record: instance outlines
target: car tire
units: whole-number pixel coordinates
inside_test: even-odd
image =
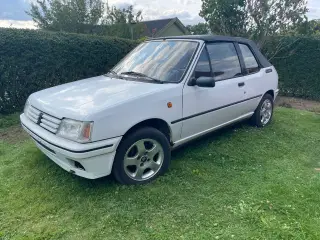
[[[112,172],[116,180],[122,184],[129,185],[147,184],[166,172],[169,166],[171,158],[171,150],[169,142],[167,138],[163,133],[156,129],[151,127],[146,127],[137,130],[127,136],[125,136],[118,147],[116,154]]]
[[[251,118],[251,123],[256,126],[261,128],[267,126],[272,121],[274,106],[274,98],[269,94],[265,94],[262,98],[259,104],[252,117]]]

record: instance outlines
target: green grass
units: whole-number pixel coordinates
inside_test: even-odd
[[[20,113],[14,113],[16,114],[5,115],[1,115],[0,113],[0,129],[2,129],[19,124],[19,117]]]
[[[268,239],[320,239],[320,173],[314,169],[320,167],[320,115],[308,112],[282,108],[277,108],[273,123],[265,129],[258,129],[242,124],[220,131],[200,140],[194,142],[174,152],[170,172],[147,186],[122,186],[107,178],[91,181],[74,176],[62,170],[43,155],[29,139],[13,145],[0,140],[0,239],[120,239]]]

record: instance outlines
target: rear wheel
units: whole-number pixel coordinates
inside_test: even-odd
[[[264,127],[270,123],[272,119],[273,115],[274,104],[273,97],[269,94],[265,94],[263,98],[261,100],[254,114],[251,119],[251,122],[258,127]]]
[[[153,180],[166,171],[169,166],[171,155],[169,142],[164,134],[156,129],[148,127],[137,130],[125,138],[118,147],[113,168],[113,175],[115,176],[116,180],[123,184],[144,184]]]

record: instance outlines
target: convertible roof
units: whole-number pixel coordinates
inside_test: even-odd
[[[222,41],[229,42],[236,42],[245,44],[250,46],[251,50],[254,52],[255,56],[258,60],[260,63],[261,67],[265,68],[268,67],[272,66],[272,65],[263,55],[254,41],[247,39],[239,37],[234,37],[215,35],[185,35],[183,36],[178,36],[164,37],[152,39],[152,40],[177,39],[182,39],[189,40],[187,39],[194,40],[202,40],[209,43],[210,42],[218,42]]]
[[[176,36],[166,37],[156,38],[159,39],[183,39],[198,40],[202,40],[206,42],[221,41],[233,41],[247,43],[251,42],[253,41],[244,38],[238,37],[234,37],[215,35],[185,35],[181,36]]]

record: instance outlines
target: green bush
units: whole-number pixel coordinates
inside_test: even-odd
[[[280,94],[287,96],[297,97],[318,100],[320,100],[320,38],[314,37],[276,37],[269,39],[264,47],[263,51],[268,58],[278,71],[279,77]]]
[[[48,32],[31,30],[26,30],[4,29],[0,28],[0,114],[6,114],[16,112],[22,109],[27,98],[31,93],[50,87],[64,83],[94,76],[100,75],[107,72],[112,67],[130,51],[138,43],[133,41],[116,38],[109,38],[96,36]]]
[[[138,42],[122,39],[97,36],[48,32],[31,30],[0,29],[0,114],[6,114],[20,111],[23,107],[27,97],[33,92],[64,83],[98,75],[105,73],[112,67],[128,52],[135,46]],[[279,74],[279,85],[282,95],[320,100],[320,39],[315,37],[276,37],[268,40],[264,47],[263,51],[275,66]]]

